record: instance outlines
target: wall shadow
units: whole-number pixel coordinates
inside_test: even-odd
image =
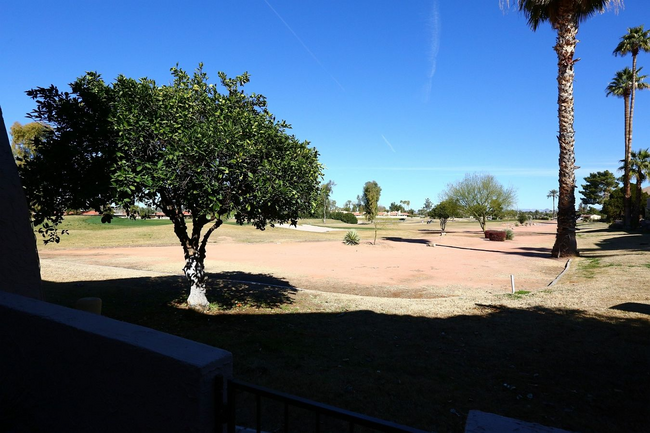
[[[650,320],[644,315],[623,318],[590,314],[577,310],[538,308],[512,308],[499,305],[477,305],[474,314],[438,318],[385,314],[368,311],[347,311],[342,307],[315,304],[285,303],[278,309],[233,309],[203,314],[181,308],[175,302],[186,291],[184,279],[171,277],[160,279],[137,278],[102,282],[60,283],[43,282],[47,298],[66,305],[81,295],[99,296],[111,303],[105,303],[105,316],[150,327],[231,351],[234,355],[234,369],[236,378],[358,412],[431,431],[462,431],[469,410],[476,409],[574,431],[615,432],[642,432],[650,425],[650,369]],[[323,311],[304,313],[304,308]]]

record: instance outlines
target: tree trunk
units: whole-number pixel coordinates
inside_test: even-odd
[[[630,197],[632,196],[632,192],[630,189],[630,156],[632,152],[632,148],[630,144],[630,95],[623,94],[623,104],[625,107],[625,157],[623,160],[623,226],[630,228]]]
[[[643,193],[642,184],[642,180],[637,177],[636,188],[636,196],[634,205],[632,210],[631,217],[632,215],[631,222],[631,227],[635,229],[639,227],[639,218],[641,214],[641,197]]]
[[[631,191],[630,168],[630,163],[632,144],[632,139],[633,119],[636,85],[636,54],[633,53],[632,57],[633,61],[632,76],[632,85],[630,97],[630,101],[626,142],[625,168],[624,183],[624,210],[625,214],[624,221],[625,228],[630,228],[631,224]]]
[[[205,273],[204,262],[199,254],[186,255],[186,263],[183,270],[190,283],[190,293],[187,301],[190,308],[201,311],[204,311],[210,306],[206,296]]]
[[[555,218],[555,202],[556,196],[554,195],[552,196],[553,202],[552,217]]]
[[[374,238],[373,245],[376,245],[377,233],[377,223],[375,219],[374,222]]]
[[[574,124],[574,105],[573,92],[574,70],[574,55],[577,42],[576,36],[578,28],[577,16],[569,4],[560,8],[556,25],[557,35],[557,40],[554,48],[558,57],[558,107],[559,129],[558,139],[559,145],[559,194],[557,218],[557,235],[552,251],[553,257],[571,257],[579,255],[576,240],[575,187],[575,158],[574,145],[575,141]]]
[[[630,126],[631,126],[630,119],[630,95],[624,94],[625,122],[625,145],[624,168],[624,227],[629,228],[630,226],[630,199],[631,195],[630,176],[631,143]]]

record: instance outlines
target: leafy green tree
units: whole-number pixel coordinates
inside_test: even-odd
[[[356,202],[357,212],[365,212],[363,197],[363,195],[357,195],[356,200]]]
[[[51,130],[45,125],[38,122],[31,122],[23,125],[18,122],[15,122],[10,128],[10,133],[12,137],[11,142],[11,146],[12,152],[16,161],[17,165],[22,165],[24,161],[33,157],[35,140],[40,140]]]
[[[428,215],[432,218],[438,219],[439,221],[441,232],[444,233],[446,232],[446,226],[448,219],[460,216],[461,209],[458,202],[454,200],[448,199],[439,203],[429,211]]]
[[[110,212],[103,212],[108,209],[115,192],[112,184],[112,174],[117,155],[117,134],[110,120],[115,94],[112,87],[106,85],[97,73],[89,73],[70,84],[70,92],[61,92],[54,86],[32,89],[25,93],[37,101],[37,107],[29,116],[37,122],[48,126],[48,132],[39,140],[35,140],[32,155],[20,168],[21,179],[32,213],[34,226],[38,227],[46,243],[60,240],[57,228],[68,209],[94,209],[106,215],[102,221],[110,221]]]
[[[390,202],[392,203],[389,206],[389,211],[392,212],[399,212],[403,213],[407,211],[406,210],[402,204],[398,204],[394,202]]]
[[[608,199],[605,200],[602,206],[601,213],[605,216],[605,220],[610,223],[623,218],[624,216],[624,189],[621,187],[614,190],[611,194]],[[636,188],[632,190],[632,198],[634,202],[638,201],[642,203],[647,202],[649,195],[641,190],[638,198],[637,195],[639,192]],[[641,208],[640,212],[641,217],[645,215],[645,209]]]
[[[552,198],[553,201],[552,214],[553,219],[555,216],[555,203],[556,199],[558,196],[558,190],[554,189],[551,189],[547,195],[547,198]]]
[[[119,76],[112,85],[106,85],[97,74],[89,74],[72,84],[72,93],[61,93],[55,88],[32,90],[30,94],[39,104],[33,116],[52,125],[54,129],[51,139],[43,141],[35,152],[42,157],[27,163],[23,174],[32,188],[35,180],[51,182],[55,187],[53,193],[27,190],[34,209],[42,202],[41,216],[58,218],[60,210],[70,206],[69,202],[79,198],[74,188],[93,177],[86,171],[88,178],[75,178],[73,184],[58,173],[73,173],[87,163],[103,168],[105,175],[82,198],[89,203],[100,206],[111,201],[125,208],[135,203],[160,209],[173,223],[173,229],[183,248],[185,260],[184,272],[190,283],[189,306],[200,310],[208,306],[204,263],[208,238],[231,215],[239,224],[248,223],[262,230],[269,224],[290,222],[296,224],[299,213],[311,212],[317,199],[322,172],[317,151],[287,133],[288,125],[282,121],[278,122],[268,110],[265,98],[257,94],[246,95],[241,87],[249,81],[247,73],[232,79],[219,72],[223,93],[209,81],[201,66],[191,75],[178,68],[171,68],[172,84],[159,86],[152,80],[144,78],[139,80]],[[191,214],[191,227],[186,224],[184,211]],[[57,167],[56,177],[50,168]]]
[[[612,95],[622,97],[624,101],[624,119],[625,123],[624,130],[625,149],[624,170],[624,177],[623,177],[625,196],[625,224],[629,227],[630,219],[630,199],[631,195],[630,188],[630,169],[631,147],[632,136],[631,132],[632,124],[632,117],[633,113],[630,109],[630,100],[633,90],[641,90],[650,87],[650,84],[643,82],[648,75],[637,75],[642,68],[638,68],[635,75],[632,70],[626,67],[622,70],[617,72],[614,78],[609,84],[606,89],[606,96]]]
[[[421,216],[427,216],[434,206],[430,199],[426,198],[422,208],[417,213]]]
[[[378,204],[381,193],[381,188],[376,181],[369,181],[365,183],[362,196],[363,204],[365,210],[366,220],[374,224],[374,238],[373,245],[376,245],[377,233],[377,223],[376,219],[379,211],[379,206]]]
[[[607,199],[614,189],[618,187],[618,183],[613,173],[607,170],[601,172],[591,173],[585,177],[585,184],[582,185],[582,190],[579,191],[583,197],[581,200],[584,205],[602,205],[605,200]]]
[[[558,61],[558,115],[559,127],[558,140],[560,152],[559,159],[559,194],[557,218],[558,229],[552,255],[556,257],[566,257],[577,256],[575,205],[575,161],[574,102],[573,91],[575,52],[579,23],[611,6],[618,7],[623,0],[499,0],[502,7],[515,3],[528,20],[528,24],[534,32],[543,23],[548,21],[557,34],[555,49]]]
[[[446,200],[451,200],[457,202],[462,212],[469,215],[477,220],[481,226],[481,230],[485,231],[487,218],[493,216],[498,217],[508,208],[514,205],[516,197],[515,189],[503,187],[494,176],[487,174],[479,174],[475,173],[465,175],[464,179],[454,184],[449,184],[446,191],[441,196]]]
[[[323,217],[322,218],[323,223],[325,223],[327,216],[331,211],[331,203],[330,198],[333,188],[337,184],[331,180],[326,183],[320,185],[319,201],[316,207],[316,214]]]

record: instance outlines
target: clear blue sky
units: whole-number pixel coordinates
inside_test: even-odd
[[[99,71],[110,82],[119,74],[137,78],[147,76],[162,84],[170,82],[169,68],[177,64],[190,71],[200,63],[216,83],[218,70],[233,76],[247,71],[252,75],[247,91],[266,95],[272,113],[292,124],[294,134],[317,148],[326,167],[324,179],[336,182],[332,197],[340,205],[357,197],[366,181],[376,180],[382,188],[381,205],[408,199],[417,210],[428,196],[435,203],[447,184],[461,179],[468,171],[494,174],[502,184],[516,188],[519,209],[551,208],[547,193],[558,186],[557,106],[555,36],[548,23],[533,33],[517,11],[501,12],[498,0],[462,1],[441,0],[375,1],[324,0],[152,1],[60,1],[4,2],[0,16],[0,101],[7,127],[16,121],[28,122],[24,115],[35,107],[24,91],[33,87],[54,84],[62,88],[86,71]],[[631,63],[631,57],[613,57],[612,51],[629,26],[650,25],[650,5],[647,0],[626,0],[624,9],[593,17],[580,26],[575,80],[577,184],[592,171],[615,170],[624,156],[622,99],[606,98],[604,89],[616,72]],[[650,90],[637,94],[633,149],[650,147]],[[640,54],[638,63],[650,74],[650,54]]]

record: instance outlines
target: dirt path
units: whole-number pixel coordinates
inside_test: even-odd
[[[534,226],[517,228],[514,241],[490,242],[474,234],[454,233],[422,239],[386,238],[373,245],[366,243],[356,246],[347,246],[339,242],[304,242],[253,244],[244,244],[222,239],[208,246],[206,269],[211,274],[232,271],[248,273],[252,279],[265,275],[271,275],[299,288],[337,293],[396,298],[435,298],[453,296],[506,293],[510,293],[510,274],[514,275],[517,290],[541,290],[563,270],[566,260],[549,258],[555,231],[555,224],[540,224]],[[159,247],[72,249],[40,253],[44,279],[53,281],[88,280],[132,277],[140,275],[180,275],[184,263],[180,246]]]

